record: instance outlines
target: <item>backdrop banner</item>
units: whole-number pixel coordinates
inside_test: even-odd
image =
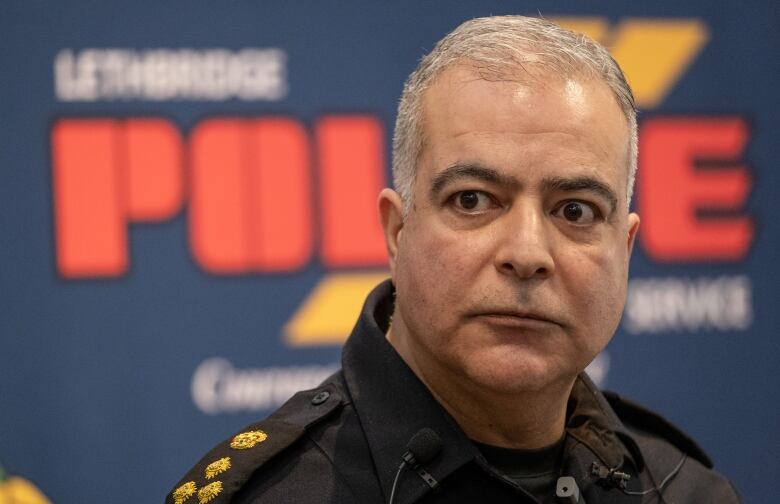
[[[439,38],[468,18],[492,14],[542,14],[607,45],[626,72],[640,107],[640,160],[633,206],[643,219],[632,262],[627,307],[616,337],[588,369],[597,382],[658,410],[699,441],[748,502],[769,502],[766,484],[780,478],[778,309],[780,220],[771,212],[780,183],[778,168],[780,8],[772,1],[541,2],[496,0],[464,1],[219,2],[198,0],[29,2],[13,0],[0,3],[0,262],[0,504],[12,491],[44,503],[160,503],[169,489],[206,450],[246,424],[261,419],[298,390],[312,387],[339,367],[340,347],[355,321],[365,294],[389,273],[375,206],[377,192],[390,183],[390,146],[397,105],[404,79]]]

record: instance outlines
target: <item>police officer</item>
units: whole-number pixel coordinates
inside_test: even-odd
[[[519,502],[627,503],[650,502],[739,502],[737,494],[693,441],[660,417],[613,394],[600,393],[582,371],[613,337],[625,302],[629,261],[640,218],[629,210],[638,154],[635,101],[619,67],[602,46],[544,20],[517,16],[471,19],[441,40],[407,80],[399,107],[393,147],[394,190],[383,189],[378,202],[391,268],[391,279],[373,290],[343,351],[342,370],[315,390],[299,393],[268,419],[247,428],[207,454],[168,495],[168,502],[306,503]]]

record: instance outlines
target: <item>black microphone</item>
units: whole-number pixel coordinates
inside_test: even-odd
[[[442,441],[436,432],[431,429],[426,427],[415,433],[407,444],[407,451],[403,454],[401,463],[395,475],[388,504],[392,504],[394,499],[396,488],[402,471],[408,464],[426,483],[431,489],[435,488],[438,484],[437,480],[420,466],[431,461],[438,455],[442,448]]]
[[[442,441],[436,432],[429,428],[423,428],[414,435],[407,444],[407,450],[402,457],[404,461],[413,467],[429,462],[442,450]]]

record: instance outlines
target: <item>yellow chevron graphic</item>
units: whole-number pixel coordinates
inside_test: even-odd
[[[585,34],[609,48],[613,56],[622,67],[633,90],[639,108],[653,108],[659,105],[679,80],[709,40],[709,29],[700,19],[659,19],[625,18],[612,29],[605,18],[573,17],[560,17],[552,20],[571,30]]]
[[[324,276],[310,294],[285,327],[285,336],[287,343],[294,346],[339,345],[343,343],[350,333],[358,317],[366,296],[376,285],[390,276],[388,272],[335,273]]]

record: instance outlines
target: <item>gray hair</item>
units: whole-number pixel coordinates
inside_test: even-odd
[[[572,32],[544,19],[519,16],[498,16],[473,19],[465,22],[438,42],[432,51],[422,59],[415,71],[406,80],[399,104],[393,142],[393,173],[394,185],[404,204],[404,214],[410,208],[417,163],[424,143],[422,103],[424,93],[445,69],[455,63],[465,61],[475,66],[482,77],[488,79],[509,80],[520,69],[533,66],[565,76],[582,75],[597,77],[607,84],[627,119],[630,135],[627,198],[627,206],[632,196],[638,155],[636,107],[632,92],[620,67],[605,48],[585,35]]]

